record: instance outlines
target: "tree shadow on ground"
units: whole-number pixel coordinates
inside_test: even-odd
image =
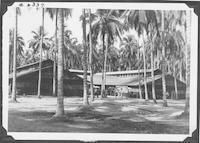
[[[188,128],[183,126],[178,127],[173,125],[169,125],[165,123],[159,122],[150,121],[144,118],[139,114],[134,112],[130,113],[125,113],[121,111],[121,106],[117,106],[113,103],[108,103],[103,103],[98,108],[104,107],[104,112],[100,112],[96,110],[97,107],[93,106],[80,106],[75,110],[66,112],[66,117],[64,120],[60,121],[51,120],[52,116],[56,113],[52,112],[48,112],[43,110],[35,111],[24,112],[16,110],[9,111],[9,131],[42,132],[63,132],[96,133],[148,133],[152,134],[167,133],[180,133],[178,134],[188,133]],[[113,112],[114,109],[117,112]],[[149,111],[148,114],[152,114]]]

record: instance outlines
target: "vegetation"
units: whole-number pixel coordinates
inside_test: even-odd
[[[43,40],[44,36],[43,38],[44,34],[44,8],[42,8],[42,23],[41,27],[40,42],[40,55],[39,68],[39,72],[38,87],[38,94],[37,92],[38,96],[37,94],[38,98],[40,98],[41,94],[40,96],[41,86],[41,81],[42,67],[42,52],[43,44]]]
[[[39,61],[38,98],[41,94],[40,90],[41,82],[41,74],[42,60],[47,59],[51,59],[54,61],[53,80],[53,95],[57,97],[57,105],[55,117],[60,117],[64,115],[64,102],[63,83],[64,69],[76,69],[84,71],[83,81],[83,104],[88,105],[94,101],[93,76],[93,73],[102,72],[101,99],[106,97],[105,87],[106,83],[106,72],[110,71],[133,70],[138,70],[139,73],[144,70],[144,75],[138,75],[139,81],[139,95],[140,99],[143,99],[142,93],[146,101],[153,99],[154,103],[157,103],[155,88],[155,80],[154,69],[160,68],[162,71],[162,88],[163,106],[168,106],[167,102],[166,75],[171,74],[174,78],[174,89],[176,100],[178,97],[177,80],[186,81],[187,89],[187,96],[185,112],[188,110],[189,102],[189,81],[189,54],[190,49],[189,44],[189,38],[182,34],[186,32],[188,37],[190,33],[189,29],[189,17],[186,21],[183,16],[190,17],[189,14],[182,11],[179,12],[175,11],[131,10],[106,10],[98,9],[94,12],[89,9],[83,9],[80,18],[82,25],[82,42],[78,41],[77,37],[73,37],[73,31],[67,27],[67,21],[73,11],[70,9],[60,9],[54,8],[42,9],[42,23],[37,32],[32,30],[33,38],[29,40],[29,49],[25,49],[25,45],[23,37],[19,36],[17,29],[18,29],[18,7],[15,12],[16,13],[14,30],[10,29],[10,72],[13,72],[12,93],[12,100],[16,102],[16,67]],[[49,13],[49,16],[55,21],[55,34],[51,37],[45,32],[44,17],[44,13]],[[150,90],[147,85],[147,69],[151,69],[152,86]],[[89,96],[87,79],[87,72],[88,68],[90,72],[90,92],[91,96]],[[184,26],[184,32],[176,27]],[[152,98],[150,98],[149,92],[151,90]],[[140,84],[144,81],[144,87]],[[143,88],[145,92],[141,92]],[[44,54],[46,58],[41,55]]]

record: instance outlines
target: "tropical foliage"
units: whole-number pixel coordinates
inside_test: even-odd
[[[42,37],[42,35],[43,35],[43,40],[42,47],[43,55],[45,55],[45,58],[43,59],[48,59],[49,57],[49,51],[51,47],[51,43],[50,38],[47,37],[47,33],[43,32],[45,33],[43,34],[42,33],[42,27],[38,27],[40,28],[36,31],[38,32],[34,31],[32,31],[33,39],[32,38],[29,42],[29,48],[32,48],[33,50],[33,54],[35,55],[39,54],[40,45]]]
[[[70,69],[84,70],[84,81],[83,104],[88,105],[89,101],[87,77],[88,69],[92,73],[102,72],[101,98],[106,97],[105,87],[106,83],[106,72],[125,70],[138,70],[139,84],[139,89],[140,99],[144,98],[146,101],[153,99],[154,103],[157,103],[157,96],[155,90],[155,79],[154,70],[158,68],[162,70],[162,77],[163,105],[167,107],[167,100],[166,75],[171,74],[174,78],[174,88],[175,98],[178,99],[179,95],[177,87],[177,81],[179,80],[184,82],[188,80],[188,53],[184,52],[189,50],[188,43],[189,42],[185,33],[189,33],[188,28],[189,21],[184,17],[189,16],[183,11],[170,11],[148,10],[119,10],[97,9],[95,12],[88,9],[83,9],[80,19],[82,26],[82,37],[83,41],[79,41],[78,38],[73,36],[73,30],[67,26],[69,17],[72,16],[72,9],[65,9],[49,8],[42,12],[48,13],[54,22],[55,30],[54,35],[50,37],[48,33],[44,31],[45,25],[40,26],[37,31],[32,31],[32,39],[29,40],[28,45],[28,49],[25,48],[26,44],[23,38],[17,32],[17,22],[15,31],[10,29],[9,51],[10,51],[10,63],[9,71],[14,72],[13,62],[16,62],[16,67],[23,65],[48,59],[52,59],[54,62],[54,95],[57,90],[57,110],[55,116],[62,116],[64,113],[64,107],[63,102],[64,98],[63,87],[63,70]],[[151,70],[152,85],[150,90],[147,85],[147,70]],[[93,83],[90,87],[92,102],[94,98],[93,93]],[[14,61],[14,46],[16,49],[16,61]],[[93,74],[91,74],[91,84],[93,80]],[[144,74],[139,73],[144,70]]]
[[[25,60],[24,59],[25,54],[24,51],[25,43],[23,37],[22,37],[18,35],[17,38],[17,62],[16,60],[17,67],[18,67],[24,64]],[[10,30],[9,33],[9,58],[10,56],[9,63],[10,63],[9,68],[9,72],[11,72],[13,68],[13,56],[14,40],[14,33],[13,31],[15,30]]]

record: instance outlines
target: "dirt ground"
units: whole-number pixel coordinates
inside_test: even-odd
[[[151,100],[147,105],[143,100],[131,98],[119,98],[109,97],[102,100],[96,99],[92,104],[87,107],[82,105],[82,98],[78,97],[66,97],[64,101],[66,118],[59,120],[53,120],[52,117],[55,113],[56,105],[56,97],[43,96],[40,100],[35,96],[22,96],[18,98],[19,103],[9,103],[8,128],[8,132],[56,132],[89,133],[137,133],[160,134],[166,133],[167,134],[187,134],[189,131],[189,117],[180,117],[179,115],[183,112],[184,108],[184,100],[168,100],[168,107],[162,107],[162,100],[158,101],[158,104],[153,104]]]

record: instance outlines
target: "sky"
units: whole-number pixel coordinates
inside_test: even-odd
[[[32,31],[37,31],[40,26],[41,26],[42,20],[42,13],[41,8],[37,9],[33,7],[21,7],[21,14],[22,15],[18,16],[18,31],[19,35],[23,37],[26,45],[25,49],[26,48],[28,47],[28,41],[32,39],[33,36]],[[80,16],[82,12],[82,7],[77,7],[72,9],[72,17],[69,17],[67,21],[66,20],[67,29],[70,29],[72,32],[72,37],[76,37],[77,38],[79,43],[82,43],[82,28],[80,18]],[[55,29],[55,19],[51,19],[48,13],[45,12],[44,25],[45,32],[48,34],[47,37],[51,37],[54,35]],[[15,20],[14,17],[14,12],[15,14],[13,7],[10,7],[7,12],[5,16],[4,14],[4,20],[9,22],[5,23],[8,24],[9,29],[10,29],[15,26],[14,25]],[[125,33],[126,36],[126,34],[137,35],[135,31],[133,30],[128,33]],[[119,39],[116,43],[115,41],[115,46],[119,48],[119,43],[120,45]],[[142,41],[140,38],[139,43],[141,46]],[[97,9],[92,9],[92,13],[93,12]],[[88,26],[86,29],[87,29],[88,32]]]
[[[21,14],[22,15],[18,16],[18,31],[19,35],[23,37],[26,45],[25,46],[25,50],[28,46],[28,43],[33,37],[32,31],[37,31],[40,26],[41,26],[42,20],[42,10],[40,9],[24,7],[21,7]],[[70,29],[72,32],[72,37],[76,37],[77,38],[79,43],[82,43],[82,24],[80,20],[80,16],[82,13],[82,8],[73,8],[72,11],[72,16],[67,19],[69,20],[65,21],[68,29]],[[45,11],[44,18],[44,27],[46,34],[47,32],[47,37],[50,37],[54,35],[55,31],[55,19],[51,19],[48,13],[46,12]],[[5,24],[8,24],[9,29],[14,28],[15,20],[15,12],[13,8],[14,7],[10,7],[7,12],[4,18],[5,21],[9,21]],[[118,39],[114,44],[115,47],[119,48],[120,42]],[[127,34],[131,34],[135,35],[137,33],[133,30],[129,33],[125,33]],[[90,25],[87,25],[86,30],[88,33],[89,26]],[[95,12],[96,10],[97,9],[92,9],[92,12]],[[101,43],[102,42],[98,43],[101,44]]]
[[[40,26],[41,26],[42,20],[42,14],[41,9],[31,8],[21,8],[21,14],[22,15],[18,16],[18,31],[19,35],[23,37],[26,44],[31,38],[32,40],[33,33],[32,35],[32,31],[37,31]],[[78,9],[73,9],[72,13],[72,17],[74,18],[69,18],[66,23],[67,27],[68,30],[69,28],[72,32],[72,37],[76,37],[81,44],[82,40],[82,31],[80,17],[82,10],[77,8]],[[51,19],[48,13],[45,12],[44,19],[44,27],[45,31],[48,35],[48,37],[54,36],[53,35],[55,31],[55,19]],[[8,24],[10,28],[14,27],[15,20],[14,17],[14,11],[12,8],[7,11],[7,15],[5,18],[10,22],[6,23]],[[26,48],[28,45],[27,43]]]

